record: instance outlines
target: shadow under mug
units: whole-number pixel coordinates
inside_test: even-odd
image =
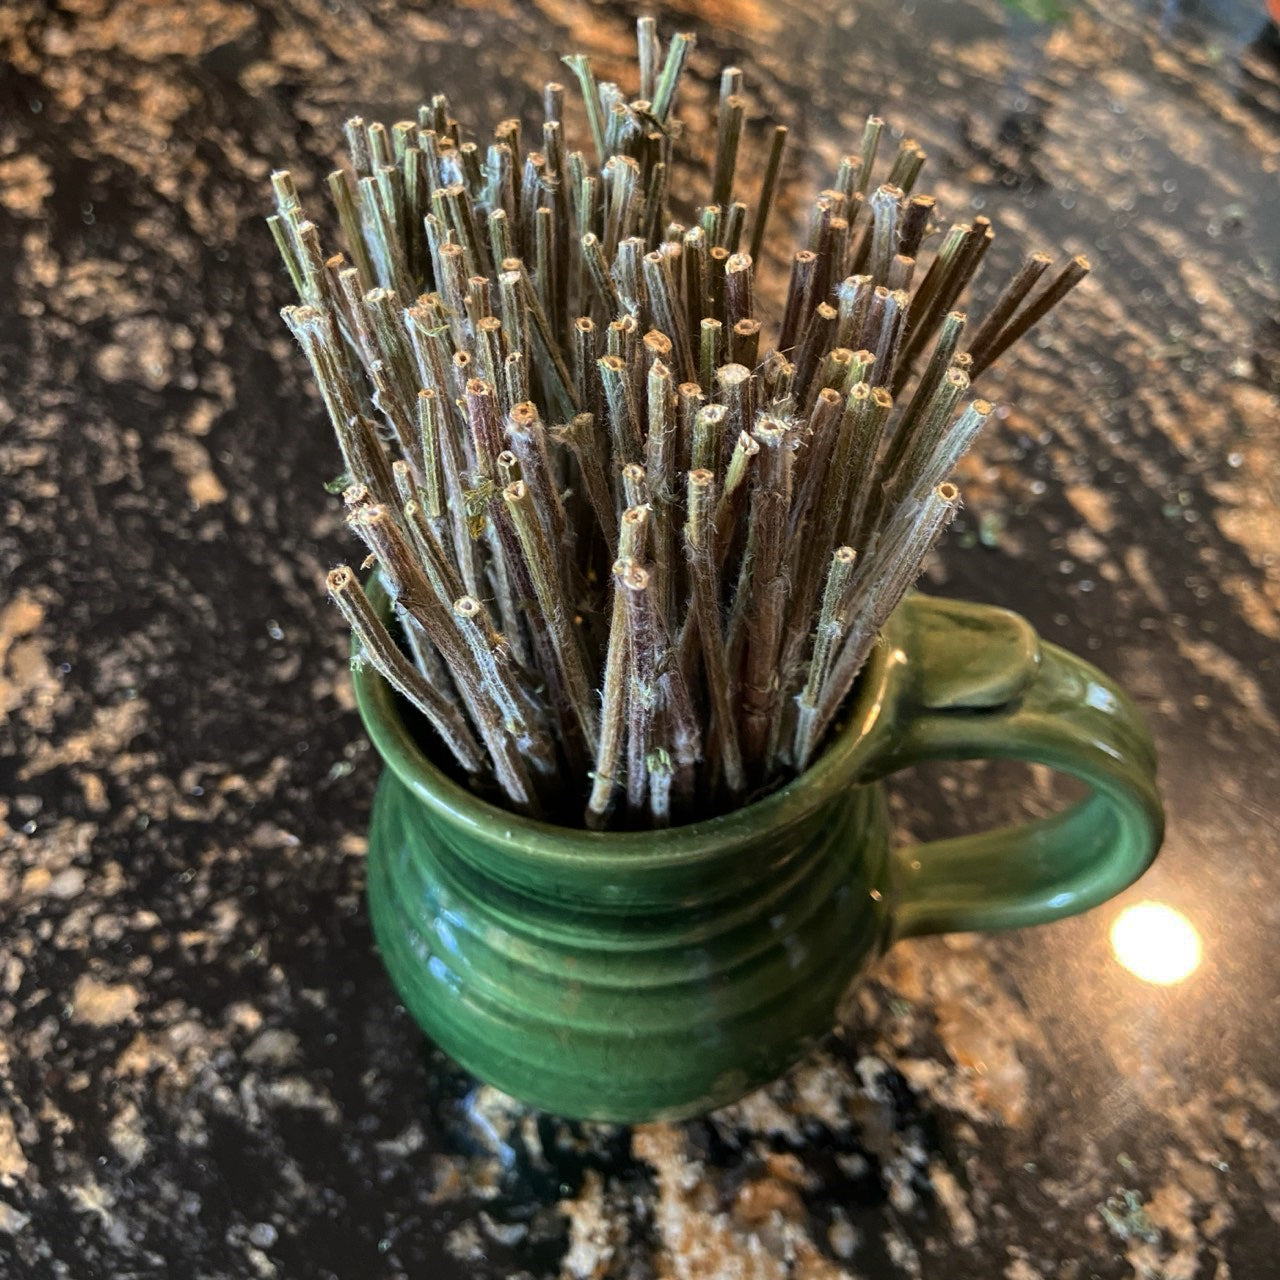
[[[1085,661],[1039,639],[1027,621],[1004,609],[912,595],[895,612],[856,687],[841,726],[810,770],[783,788],[740,810],[664,831],[610,833],[557,827],[508,813],[471,793],[431,763],[401,717],[402,702],[367,665],[353,673],[359,709],[385,765],[369,833],[368,897],[374,931],[391,978],[411,1014],[434,1041],[472,1074],[533,1106],[571,1117],[624,1122],[688,1117],[730,1102],[779,1076],[832,1028],[837,1005],[853,977],[897,939],[951,930],[990,930],[1043,923],[1086,910],[1120,892],[1140,876],[1155,856],[1164,829],[1152,740],[1138,710],[1118,687]],[[882,777],[917,761],[975,758],[1039,762],[1085,781],[1090,793],[1060,813],[1027,824],[915,846],[892,848]],[[374,604],[386,610],[386,594],[374,587]]]

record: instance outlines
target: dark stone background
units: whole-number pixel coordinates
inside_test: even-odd
[[[628,4],[425,5],[69,0],[0,10],[0,708],[0,1275],[7,1277],[789,1277],[1004,1277],[1008,1280],[1259,1280],[1271,1274],[1280,1221],[1277,786],[1280,488],[1280,89],[1276,32],[1246,3],[1178,10],[1087,2],[1003,10],[992,0],[673,4],[660,21],[700,35],[686,115],[705,113],[723,60],[745,68],[757,146],[774,118],[794,127],[784,213],[797,211],[874,108],[921,139],[945,214],[992,214],[1001,267],[1035,246],[1090,254],[1095,276],[987,388],[1003,415],[960,472],[967,505],[932,574],[932,590],[1008,605],[1127,683],[1149,715],[1160,744],[1171,831],[1160,863],[1132,893],[1183,910],[1204,938],[1204,965],[1179,987],[1146,987],[1114,963],[1107,934],[1120,903],[1043,931],[910,943],[885,959],[828,1045],[774,1088],[701,1122],[628,1131],[535,1117],[466,1078],[423,1043],[380,971],[362,902],[364,826],[377,770],[352,710],[339,617],[322,599],[323,570],[353,553],[324,489],[339,460],[276,310],[290,299],[264,224],[271,167],[290,166],[313,207],[348,113],[396,120],[441,86],[473,127],[533,108],[561,50],[581,48],[621,75],[636,11]],[[919,774],[895,789],[901,824],[917,836],[979,827],[1050,806],[1055,784],[1034,772],[978,766]]]

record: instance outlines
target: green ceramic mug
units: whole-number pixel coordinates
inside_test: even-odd
[[[405,724],[395,694],[369,667],[354,675],[360,711],[386,765],[371,822],[367,889],[374,930],[391,977],[410,1012],[436,1042],[474,1075],[537,1107],[572,1117],[629,1122],[686,1117],[728,1103],[781,1074],[832,1028],[836,1005],[854,976],[898,938],[951,930],[985,930],[1042,923],[1085,910],[1115,895],[1140,876],[1157,852],[1163,824],[1151,737],[1131,701],[1095,667],[1040,639],[1024,619],[1001,609],[913,595],[896,612],[857,686],[842,727],[814,765],[797,781],[737,812],[657,833],[602,833],[555,827],[510,814],[476,797],[433,766]],[[1059,814],[1025,825],[894,850],[880,778],[916,761],[1000,757],[1041,762],[1084,780],[1090,794]]]

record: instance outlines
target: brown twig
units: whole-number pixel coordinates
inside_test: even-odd
[[[328,574],[328,589],[360,645],[361,651],[391,685],[418,708],[441,737],[460,766],[473,776],[483,769],[481,748],[454,704],[449,701],[418,672],[397,647],[363,591],[353,571],[342,565]]]

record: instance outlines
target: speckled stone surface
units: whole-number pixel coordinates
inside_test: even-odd
[[[873,107],[920,138],[945,212],[993,214],[1002,265],[1035,246],[1089,253],[1095,277],[985,393],[1001,400],[1000,420],[961,470],[967,505],[932,575],[932,590],[1009,605],[1125,682],[1146,709],[1160,744],[1171,829],[1163,859],[1126,901],[1153,898],[1185,912],[1204,940],[1202,967],[1176,987],[1147,986],[1116,964],[1107,935],[1121,903],[1043,931],[902,945],[851,995],[841,1031],[783,1082],[703,1121],[633,1130],[563,1124],[478,1087],[423,1042],[382,975],[363,904],[363,831],[377,771],[352,710],[339,617],[323,600],[322,571],[351,551],[323,485],[338,469],[336,451],[276,313],[289,295],[264,223],[269,168],[286,163],[314,194],[352,110],[393,121],[441,86],[473,125],[532,108],[561,48],[583,47],[609,72],[630,47],[632,8],[581,3],[428,5],[70,0],[0,8],[0,709],[0,1277],[618,1280],[854,1280],[974,1277],[1013,1280],[1266,1280],[1280,1234],[1280,804],[1280,278],[1280,42],[1260,12],[1233,1],[1188,14],[1119,2],[1034,6],[1046,22],[978,0],[792,4],[681,0],[663,18],[700,35],[690,111],[705,110],[720,61],[743,65],[755,114],[785,119],[813,163],[793,190],[810,191]],[[977,765],[905,778],[894,792],[903,829],[919,837],[988,824],[1054,804],[1052,778]]]

